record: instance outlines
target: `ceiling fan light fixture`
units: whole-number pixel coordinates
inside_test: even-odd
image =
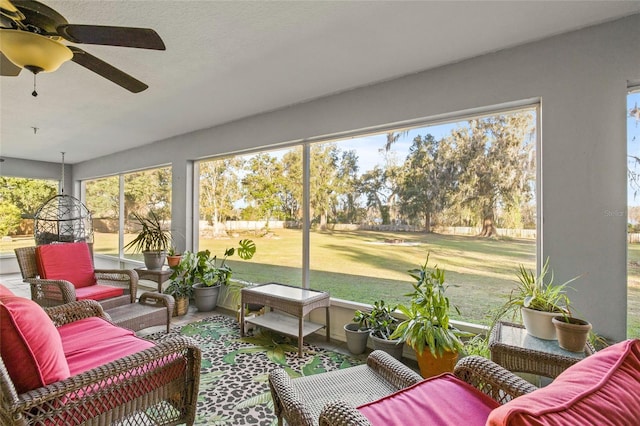
[[[55,40],[31,32],[15,30],[0,29],[0,51],[14,64],[19,67],[28,69],[36,74],[35,70],[39,70],[43,72],[51,72],[55,71],[65,62],[72,58],[73,54],[69,48],[63,44]]]

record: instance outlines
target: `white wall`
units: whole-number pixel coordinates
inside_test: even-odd
[[[190,160],[221,153],[296,141],[424,117],[429,117],[537,98],[541,103],[541,218],[540,229],[542,257],[550,256],[557,280],[565,280],[581,273],[582,278],[575,283],[576,293],[571,296],[577,308],[593,322],[597,332],[616,340],[624,339],[626,332],[626,171],[625,103],[628,81],[640,82],[640,14],[624,19],[397,79],[335,95],[158,142],[149,147],[135,149],[74,165],[73,178],[77,180],[168,163],[174,163],[174,182],[184,189],[190,174]],[[185,191],[173,190],[173,223],[182,223],[187,240],[194,230],[188,228],[193,202],[188,184]],[[625,212],[619,216],[606,215],[605,211]],[[427,51],[413,53],[428,55]]]

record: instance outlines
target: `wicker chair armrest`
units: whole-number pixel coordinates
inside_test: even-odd
[[[538,388],[488,359],[478,356],[469,356],[459,360],[453,373],[462,380],[470,384],[500,403],[503,404],[519,396],[532,392]]]
[[[141,294],[139,299],[139,303],[144,305],[159,306],[164,306],[168,308],[170,312],[173,312],[173,308],[175,304],[175,299],[171,295],[154,292],[146,292]]]
[[[134,304],[137,296],[138,280],[138,275],[135,270],[121,269],[95,269],[94,272],[96,279],[100,283],[129,287],[128,288],[131,298],[130,302]]]
[[[297,426],[313,426],[315,423],[310,412],[306,409],[305,405],[293,386],[291,379],[284,369],[278,368],[269,372],[269,385],[274,405],[274,410],[279,419],[283,412],[286,418],[293,424]]]
[[[28,413],[53,407],[57,407],[59,411],[71,412],[75,406],[88,406],[104,404],[105,395],[115,395],[122,392],[122,386],[131,386],[135,388],[130,392],[149,392],[149,380],[144,375],[157,371],[166,370],[166,365],[180,358],[184,358],[186,367],[185,383],[187,387],[185,398],[185,406],[195,408],[199,386],[199,380],[201,360],[201,351],[193,340],[186,337],[177,336],[160,342],[155,346],[95,368],[62,381],[18,395],[18,402],[12,407],[15,419],[22,412],[28,417]],[[141,382],[140,389],[135,389],[137,382]],[[92,392],[99,388],[99,392]]]
[[[420,375],[385,352],[380,350],[375,350],[367,357],[367,365],[387,381],[395,387],[399,389],[408,387],[423,380],[423,379]]]
[[[99,303],[93,300],[83,300],[81,301],[76,301],[53,307],[47,307],[43,309],[51,319],[56,327],[59,327],[65,324],[71,323],[86,318],[93,317],[97,317],[109,320],[110,319]]]
[[[367,418],[358,410],[347,402],[338,400],[333,402],[327,403],[320,414],[319,421],[319,426],[371,426],[371,424]]]
[[[31,294],[31,299],[43,307],[47,307],[56,306],[72,302],[76,300],[76,293],[75,288],[71,282],[64,280],[54,280],[35,278],[24,279],[24,281],[30,284]]]

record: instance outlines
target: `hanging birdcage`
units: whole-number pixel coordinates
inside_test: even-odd
[[[36,245],[50,244],[54,242],[76,242],[83,241],[89,243],[93,243],[93,232],[91,214],[81,201],[74,197],[69,195],[60,194],[51,198],[41,206],[35,214],[34,223],[34,233]]]
[[[50,244],[56,242],[85,242],[89,244],[93,244],[93,230],[91,214],[84,204],[79,200],[72,196],[64,194],[64,152],[62,152],[61,194],[54,196],[43,204],[37,211],[34,218],[34,235],[36,245],[41,245]]]

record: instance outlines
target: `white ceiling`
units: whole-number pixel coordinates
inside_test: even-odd
[[[61,150],[66,152],[65,162],[74,163],[293,104],[408,74],[640,12],[640,1],[374,1],[298,1],[223,2],[219,1],[122,1],[52,0],[43,2],[64,16],[70,23],[146,27],[155,29],[165,42],[167,51],[159,51],[87,45],[82,48],[148,84],[150,89],[135,95],[72,62],[65,63],[57,72],[37,75],[38,98],[32,97],[33,75],[24,69],[18,77],[0,77],[0,156],[58,162]]]

